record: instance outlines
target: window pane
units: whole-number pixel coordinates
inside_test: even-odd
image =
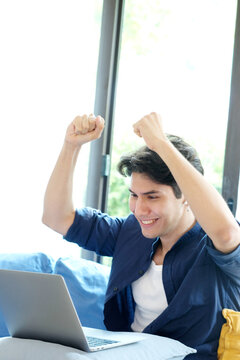
[[[41,224],[44,192],[49,178],[63,143],[66,128],[78,113],[93,112],[101,21],[102,1],[96,0],[89,1],[77,0],[68,1],[46,0],[37,1],[25,0],[9,0],[0,3],[0,44],[1,48],[0,67],[0,87],[1,105],[0,109],[1,157],[1,240],[0,251],[44,251],[54,255],[79,250],[70,244],[65,245],[60,236]],[[81,179],[77,176],[74,196],[76,205],[84,205],[84,191],[87,179],[87,164],[89,148],[86,146],[82,155]]]
[[[197,148],[205,169],[205,175],[220,192],[221,189],[229,100],[232,60],[237,0],[207,0],[199,1],[185,0],[181,1],[173,0],[149,1],[139,0],[137,6],[135,0],[126,0],[117,99],[114,132],[112,170],[108,211],[114,215],[123,215],[128,213],[128,200],[127,188],[123,180],[115,171],[115,166],[121,154],[144,143],[133,134],[132,124],[148,113],[154,111],[158,112],[163,116],[165,131],[181,136]]]

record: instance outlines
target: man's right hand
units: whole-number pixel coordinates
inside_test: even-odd
[[[75,117],[75,118],[72,122],[68,127],[65,138],[65,141],[75,147],[81,147],[81,145],[94,140],[100,138],[101,135],[104,128],[104,120],[99,114],[96,118],[93,114],[88,115],[84,114],[85,115]]]

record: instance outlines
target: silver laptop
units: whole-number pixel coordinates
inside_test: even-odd
[[[12,337],[34,339],[57,343],[90,352],[128,344],[141,340],[141,336],[135,336],[138,334],[130,333],[112,332],[104,330],[87,328],[82,327],[64,279],[61,275],[0,269],[0,310],[4,317],[9,332]]]

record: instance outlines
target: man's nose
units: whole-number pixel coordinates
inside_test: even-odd
[[[144,199],[138,198],[136,202],[135,209],[135,214],[139,216],[146,215],[149,211],[146,201]]]

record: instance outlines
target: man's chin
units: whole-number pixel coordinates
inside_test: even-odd
[[[142,229],[141,228],[142,234],[145,238],[152,239],[153,239],[159,236],[159,235],[153,232],[147,232],[145,229],[145,231]]]

